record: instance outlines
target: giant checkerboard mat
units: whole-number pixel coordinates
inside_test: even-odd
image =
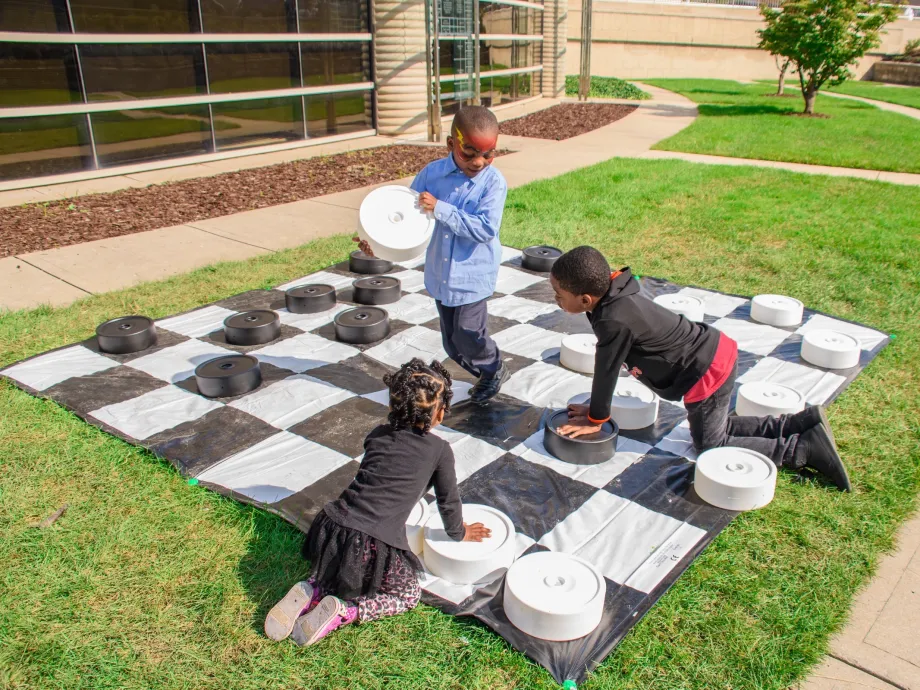
[[[575,642],[555,643],[530,638],[510,625],[502,610],[501,579],[460,587],[427,575],[423,583],[426,601],[452,614],[474,616],[551,671],[558,680],[579,679],[600,662],[736,514],[705,505],[692,490],[694,456],[683,406],[662,400],[657,424],[646,429],[622,432],[615,457],[593,467],[568,464],[551,457],[542,446],[542,422],[549,410],[588,398],[591,378],[559,366],[560,341],[565,334],[591,331],[585,317],[564,314],[556,307],[547,276],[522,269],[520,251],[505,247],[495,294],[489,301],[489,327],[512,374],[499,396],[486,408],[466,402],[472,379],[449,360],[442,348],[435,302],[424,289],[422,263],[398,265],[390,273],[402,281],[402,299],[388,306],[392,331],[384,341],[369,345],[349,345],[336,341],[332,320],[337,312],[350,307],[352,275],[346,262],[269,290],[254,290],[157,322],[158,344],[147,351],[122,356],[102,354],[92,339],[28,359],[0,372],[25,391],[54,400],[97,427],[170,460],[181,472],[211,489],[276,513],[305,530],[324,503],[337,497],[359,469],[365,434],[386,419],[388,396],[380,378],[413,357],[446,362],[455,373],[455,406],[443,426],[432,431],[452,444],[463,502],[493,505],[515,522],[518,555],[545,549],[568,552],[593,562],[608,580],[604,619],[594,633]],[[677,285],[648,277],[640,281],[647,296],[679,291],[703,299],[707,321],[740,344],[739,381],[773,381],[793,387],[814,404],[830,403],[888,342],[886,333],[807,310],[801,327],[778,328],[752,322],[748,298]],[[197,364],[230,351],[246,352],[260,359],[264,380],[257,390],[231,399],[208,399],[198,393],[193,373]],[[862,343],[862,361],[850,371],[828,371],[803,362],[798,354],[803,333],[824,327],[846,332]],[[221,323],[232,314],[252,308],[276,308],[283,322],[281,337],[266,346],[236,347],[224,341]],[[284,289],[307,283],[330,283],[339,290],[340,304],[323,314],[299,315],[284,310]]]

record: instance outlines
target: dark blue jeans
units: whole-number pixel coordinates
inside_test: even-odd
[[[795,466],[793,455],[799,436],[783,434],[788,416],[772,417],[729,416],[729,408],[737,372],[737,361],[732,373],[719,389],[702,401],[685,404],[691,435],[695,449],[699,452],[712,448],[725,446],[738,447],[756,451],[769,458],[778,466]]]
[[[439,300],[436,303],[440,318],[440,327],[444,349],[453,360],[473,376],[488,379],[494,377],[501,364],[500,353],[496,344],[488,335],[488,316],[486,299],[474,303],[453,307],[444,306]]]

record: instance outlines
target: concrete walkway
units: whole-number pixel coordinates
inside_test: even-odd
[[[910,107],[876,100],[828,91],[821,91],[822,95],[826,95],[834,97],[848,99],[862,102],[876,107],[880,109],[905,115],[914,119],[920,120],[920,109]]]
[[[829,655],[809,679],[799,686],[799,690],[862,690],[869,688],[884,690],[920,690],[920,514],[901,526],[897,551],[883,559],[875,577],[853,603],[848,624],[831,642]]]

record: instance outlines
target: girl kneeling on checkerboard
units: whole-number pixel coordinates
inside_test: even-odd
[[[452,450],[447,442],[430,432],[449,411],[452,394],[450,373],[435,360],[429,366],[416,357],[383,380],[390,393],[388,424],[377,427],[364,440],[365,453],[355,478],[337,500],[327,503],[314,520],[303,544],[302,553],[312,564],[310,578],[294,585],[269,613],[265,622],[266,636],[277,641],[290,636],[298,646],[311,645],[341,626],[402,613],[417,606],[421,593],[419,578],[423,566],[409,548],[405,525],[412,508],[432,486],[447,535],[458,541],[481,541],[491,535],[483,524],[463,524]]]

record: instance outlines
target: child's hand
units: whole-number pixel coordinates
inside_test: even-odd
[[[491,531],[481,523],[475,523],[471,525],[464,524],[465,534],[462,541],[467,542],[480,542],[491,536]]]
[[[374,254],[368,242],[357,237],[353,237],[353,241],[358,243],[360,250],[364,253],[370,257],[374,257]]]
[[[581,417],[585,418],[589,415],[590,406],[586,404],[575,404],[573,403],[568,405],[568,417],[571,419]]]
[[[572,417],[570,414],[569,423],[557,428],[558,433],[569,438],[573,438],[598,432],[602,430],[602,425],[595,424],[587,419],[587,415]]]
[[[424,211],[429,212],[434,212],[437,200],[433,195],[427,192],[422,192],[419,197],[418,200],[419,207]]]

